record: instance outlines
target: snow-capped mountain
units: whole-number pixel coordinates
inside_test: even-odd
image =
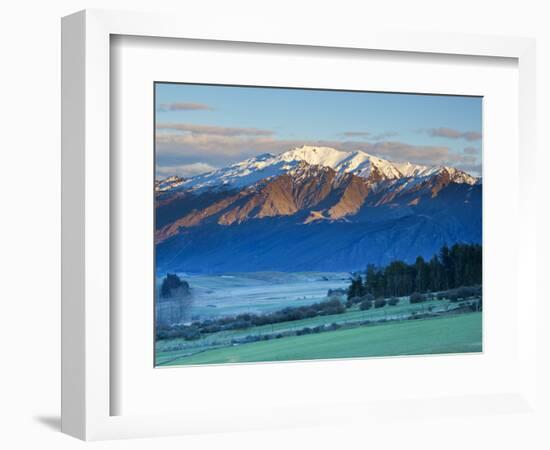
[[[405,260],[421,255],[429,257],[443,245],[458,242],[481,242],[481,209],[482,187],[481,180],[453,167],[434,167],[392,162],[359,151],[347,152],[325,147],[304,146],[276,155],[264,154],[231,166],[185,180],[173,178],[159,182],[156,206],[156,246],[157,267],[168,270],[220,272],[258,270],[356,270],[370,263],[380,264],[400,258]]]
[[[155,181],[155,192],[166,192],[171,190],[180,186],[185,182],[184,178],[174,175],[164,179]]]
[[[373,184],[388,181],[399,180],[404,178],[432,176],[446,170],[451,176],[454,182],[474,185],[478,179],[456,168],[427,166],[408,163],[396,163],[369,154],[360,150],[354,151],[344,151],[328,147],[302,146],[277,155],[266,153],[208,173],[196,176],[178,185],[185,189],[224,188],[239,188],[251,185],[263,179],[279,176],[292,170],[301,162],[330,168],[339,173],[350,173],[368,180]]]

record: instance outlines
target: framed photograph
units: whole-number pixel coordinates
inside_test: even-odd
[[[169,83],[155,83],[155,300],[155,366],[171,366],[425,354],[482,352],[482,96],[469,96]]]
[[[400,419],[404,413],[435,418],[498,413],[502,408],[519,413],[533,412],[536,395],[536,313],[535,272],[529,268],[535,253],[533,186],[529,174],[534,162],[534,42],[530,39],[440,34],[408,34],[352,30],[332,36],[317,30],[283,32],[268,24],[210,29],[188,19],[146,14],[83,11],[62,19],[63,67],[63,244],[62,431],[85,440],[298,426]],[[504,246],[513,258],[502,258]]]

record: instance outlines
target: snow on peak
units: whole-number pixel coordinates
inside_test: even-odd
[[[449,176],[450,180],[456,183],[460,183],[472,185],[479,183],[480,179],[476,177],[474,177],[467,173],[461,170],[452,167],[444,166],[439,169],[439,172],[446,172]]]
[[[294,161],[304,161],[313,165],[320,165],[334,168],[338,164],[350,154],[347,152],[328,147],[319,147],[303,145],[305,146],[295,148],[278,155],[278,159],[289,162]]]
[[[329,167],[339,173],[350,173],[366,179],[373,175],[370,179],[376,182],[383,180],[398,180],[403,178],[431,176],[443,170],[447,170],[452,180],[461,183],[475,184],[478,180],[462,171],[453,168],[424,166],[407,163],[394,163],[359,150],[353,151],[345,151],[328,147],[304,145],[276,155],[269,153],[262,154],[221,169],[193,177],[184,183],[184,188],[227,187],[239,188],[253,184],[263,179],[277,176],[291,171],[299,166],[303,162],[316,166]]]
[[[378,173],[385,178],[390,180],[400,178],[402,175],[391,162],[374,156],[360,150],[349,152],[327,147],[303,146],[285,152],[277,157],[285,161],[292,161],[301,160],[313,165],[319,165],[329,167],[338,172],[351,173],[361,177],[368,178],[373,168],[377,169]]]
[[[175,188],[181,185],[185,182],[185,179],[176,175],[175,175],[159,180],[155,180],[155,192],[165,192]]]
[[[394,165],[404,177],[408,177],[427,176],[432,174],[438,169],[437,167],[421,165],[413,164],[409,162],[403,163],[393,163]]]

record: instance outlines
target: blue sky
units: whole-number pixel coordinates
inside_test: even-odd
[[[482,98],[477,97],[422,95],[244,87],[156,83],[156,126],[157,176],[162,177],[174,174],[189,176],[231,164],[261,153],[278,153],[303,144],[326,145],[345,150],[362,150],[385,159],[431,165],[449,165],[463,169],[475,175],[481,175]]]

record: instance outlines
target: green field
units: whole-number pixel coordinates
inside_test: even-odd
[[[163,365],[173,360],[199,352],[214,348],[229,346],[233,339],[237,339],[252,335],[258,336],[281,332],[285,332],[335,323],[346,326],[366,321],[378,322],[388,320],[404,320],[413,313],[423,313],[429,311],[444,313],[453,306],[448,300],[432,300],[419,304],[411,305],[408,299],[402,298],[399,304],[395,306],[388,306],[378,309],[372,309],[365,311],[360,311],[358,306],[351,307],[341,314],[334,315],[318,316],[306,319],[279,323],[242,329],[222,331],[205,335],[200,340],[189,341],[182,338],[176,338],[165,340],[157,340],[156,345],[156,365]]]
[[[300,336],[291,336],[271,340],[206,350],[192,355],[179,358],[175,357],[177,352],[160,352],[157,356],[157,365],[185,365],[279,361],[360,357],[477,352],[482,351],[482,313],[468,313],[437,318],[399,321]]]

